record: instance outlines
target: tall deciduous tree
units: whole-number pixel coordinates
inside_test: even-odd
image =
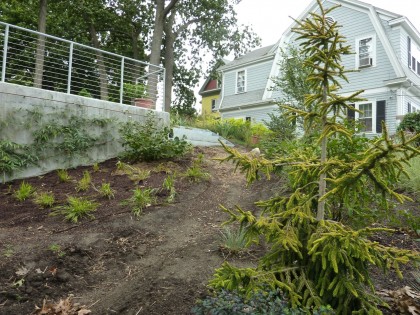
[[[43,75],[45,50],[45,36],[41,35],[38,35],[37,47],[36,51],[35,60],[35,68],[34,87],[42,88]],[[39,7],[38,28],[38,32],[42,33],[46,33],[47,9],[47,0],[39,0]]]
[[[163,0],[155,0],[155,23],[151,49],[150,62],[154,65],[160,64],[160,57],[165,56],[163,61],[166,70],[165,81],[165,110],[169,111],[171,105],[174,69],[184,67],[179,63],[174,67],[176,61],[189,59],[190,67],[195,67],[202,59],[202,51],[206,49],[211,52],[213,58],[217,60],[228,55],[232,50],[237,55],[243,53],[259,44],[259,40],[249,27],[238,27],[234,6],[240,1],[236,0],[178,0],[167,1],[167,6]],[[157,79],[153,78],[149,83],[148,89],[152,96],[156,93]],[[189,54],[189,58],[185,58],[185,54]],[[161,41],[163,33],[165,40]]]

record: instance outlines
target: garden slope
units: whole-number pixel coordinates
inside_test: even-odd
[[[205,292],[207,283],[214,271],[225,260],[219,251],[220,239],[220,224],[227,218],[218,205],[233,206],[237,204],[249,209],[254,208],[253,202],[268,195],[269,185],[258,184],[247,188],[243,175],[233,172],[233,165],[212,160],[225,154],[221,148],[196,149],[190,157],[172,162],[138,164],[138,168],[151,170],[151,176],[143,181],[131,180],[116,170],[116,160],[111,160],[99,165],[99,171],[94,172],[91,166],[68,170],[73,181],[60,184],[56,172],[25,180],[39,191],[53,191],[59,204],[64,204],[67,196],[85,196],[100,203],[94,219],[84,218],[77,224],[64,221],[62,216],[49,216],[50,210],[42,210],[30,199],[19,203],[12,195],[22,181],[16,181],[0,187],[0,314],[29,314],[35,310],[35,305],[41,306],[44,298],[56,301],[72,293],[74,302],[83,304],[95,314],[188,314],[196,299]],[[203,170],[211,174],[210,181],[192,182],[185,177],[177,176],[175,185],[178,195],[174,204],[165,204],[166,192],[158,193],[158,205],[147,207],[139,219],[133,216],[129,207],[121,203],[130,197],[135,186],[160,188],[168,171],[184,172],[191,164],[198,152],[204,153]],[[86,192],[75,192],[76,182],[81,179],[85,170],[90,171],[94,186],[98,187],[104,182],[108,182],[115,191],[115,199],[109,200],[100,196],[93,187]]]

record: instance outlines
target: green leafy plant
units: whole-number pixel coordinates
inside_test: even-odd
[[[371,277],[371,265],[376,266],[385,271],[393,271],[402,278],[400,264],[419,262],[420,257],[417,252],[384,246],[369,239],[373,234],[379,232],[394,232],[390,229],[370,227],[371,220],[357,220],[362,226],[356,230],[340,221],[346,216],[361,217],[367,204],[384,212],[390,210],[390,202],[404,202],[407,197],[393,190],[394,185],[404,171],[404,164],[420,153],[412,144],[420,137],[407,139],[400,133],[395,141],[391,140],[383,122],[383,134],[376,139],[359,141],[353,129],[343,122],[348,110],[355,110],[351,104],[358,101],[359,91],[347,96],[340,95],[341,82],[347,81],[346,71],[341,65],[341,56],[351,54],[350,46],[345,45],[344,38],[339,34],[337,22],[329,23],[327,18],[335,8],[324,9],[320,0],[316,0],[319,6],[317,13],[311,13],[309,18],[299,21],[296,29],[303,52],[308,58],[304,64],[311,70],[307,79],[311,89],[305,99],[304,110],[284,104],[285,115],[302,118],[305,134],[304,141],[312,140],[312,145],[300,146],[285,155],[269,160],[262,156],[251,156],[225,146],[228,156],[225,160],[234,162],[239,169],[246,173],[248,182],[259,179],[261,172],[269,178],[274,171],[286,170],[292,179],[293,189],[257,203],[262,211],[258,216],[239,207],[232,209],[222,208],[231,217],[227,223],[237,222],[246,232],[247,244],[258,243],[264,239],[269,251],[260,259],[257,268],[238,268],[226,263],[219,268],[210,284],[215,289],[239,290],[240,294],[249,295],[267,286],[281,289],[287,296],[292,307],[316,308],[322,305],[330,305],[339,314],[381,314],[378,305],[386,305],[376,296]]]
[[[125,163],[120,161],[118,161],[116,165],[117,165],[117,169],[127,175],[130,179],[130,180],[140,182],[145,180],[150,177],[151,172],[149,171],[151,170],[144,170],[134,166]]]
[[[136,98],[145,98],[147,95],[144,84],[138,84],[124,83],[123,86],[123,100],[124,104],[132,104],[132,100]]]
[[[70,181],[71,178],[70,175],[69,175],[67,170],[63,169],[59,169],[58,171],[57,169],[57,174],[60,182],[66,182]]]
[[[405,169],[406,173],[406,177],[402,177],[401,182],[397,185],[401,188],[408,192],[412,193],[416,199],[420,199],[420,171],[419,173],[420,167],[420,157],[416,157],[416,158],[411,159]]]
[[[152,205],[156,203],[155,191],[152,189],[142,189],[138,187],[137,188],[133,190],[133,194],[132,197],[125,201],[124,204],[130,205],[132,207],[132,211],[135,216],[138,217],[142,214],[143,209],[148,206]]]
[[[136,122],[130,122],[122,126],[120,131],[123,141],[123,146],[125,147],[125,151],[122,155],[122,159],[133,161],[143,160],[146,161],[151,161],[169,158],[173,158],[182,156],[190,150],[191,146],[186,140],[175,137],[173,140],[168,137],[169,133],[169,129],[167,128],[158,129],[157,122],[151,112],[146,118],[145,124],[141,124]]]
[[[101,196],[106,198],[111,199],[115,198],[115,192],[111,187],[110,183],[102,183],[102,184],[98,191],[101,195]]]
[[[91,185],[91,177],[89,172],[88,171],[84,171],[83,173],[83,177],[77,182],[76,191],[81,192],[79,191],[84,191],[88,190]]]
[[[9,258],[13,256],[14,255],[14,251],[12,246],[10,245],[5,245],[5,247],[2,252],[5,257]]]
[[[94,172],[98,172],[100,169],[99,165],[100,164],[97,163],[93,164],[92,168]]]
[[[87,199],[75,197],[67,197],[67,204],[65,205],[56,207],[52,213],[51,211],[51,215],[64,215],[65,219],[72,222],[77,223],[81,218],[86,217],[95,218],[92,214],[98,208],[99,204],[93,201]]]
[[[162,187],[169,193],[169,196],[167,198],[167,202],[170,203],[174,202],[176,196],[175,183],[174,175],[169,174],[164,180]]]
[[[5,176],[8,175],[12,175],[16,171],[20,170],[32,164],[34,164],[38,161],[38,157],[30,153],[28,147],[23,145],[18,144],[10,141],[0,140],[0,171],[3,175],[3,184],[6,181]]]
[[[51,192],[43,192],[35,194],[34,201],[36,204],[43,208],[51,208],[55,203],[55,197],[53,193]]]
[[[210,178],[210,174],[204,171],[203,171],[202,167],[204,156],[200,153],[197,157],[197,159],[193,161],[193,165],[186,170],[185,175],[190,181],[199,182],[203,180],[207,180]]]
[[[240,229],[235,229],[227,227],[225,227],[221,232],[221,247],[222,251],[227,252],[230,254],[237,254],[245,250],[247,243],[247,239],[245,236],[246,232],[244,229],[238,228]]]
[[[20,185],[18,191],[17,189],[14,193],[15,198],[20,201],[23,201],[27,199],[31,196],[32,196],[35,191],[35,190],[32,185],[23,181]]]
[[[62,250],[60,245],[56,244],[52,244],[49,246],[49,250],[51,251],[59,257],[60,257],[60,258],[65,256],[65,252]]]

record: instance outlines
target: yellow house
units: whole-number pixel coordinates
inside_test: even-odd
[[[198,94],[202,96],[202,102],[201,100],[202,108],[202,115],[205,116],[210,114],[214,111],[216,110],[216,103],[219,98],[221,90],[221,88],[219,85],[217,78],[212,79],[212,76],[209,76],[201,88]]]
[[[220,92],[221,94],[221,88],[222,86],[221,79],[217,71],[218,68],[229,63],[230,61],[225,59],[221,59],[214,65],[213,70],[209,75],[209,76],[204,83],[199,92],[202,98],[201,105],[202,103],[202,115],[204,116],[209,115],[214,112],[218,111]]]

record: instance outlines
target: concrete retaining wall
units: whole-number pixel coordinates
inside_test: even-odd
[[[158,112],[142,108],[55,92],[0,82],[0,140],[5,140],[27,145],[33,144],[35,131],[49,124],[68,124],[72,120],[80,118],[92,123],[88,126],[89,134],[98,138],[94,146],[81,154],[69,151],[65,153],[49,152],[49,148],[39,153],[42,157],[37,166],[32,166],[14,173],[10,178],[6,176],[6,180],[40,175],[56,169],[61,169],[75,167],[81,165],[89,165],[115,157],[123,150],[118,131],[120,125],[125,122],[132,121],[144,122],[148,113],[152,112],[155,116],[156,123],[160,126],[169,126],[169,114],[164,112]],[[98,120],[106,121],[105,126],[93,123]],[[0,183],[4,175],[0,174]]]

